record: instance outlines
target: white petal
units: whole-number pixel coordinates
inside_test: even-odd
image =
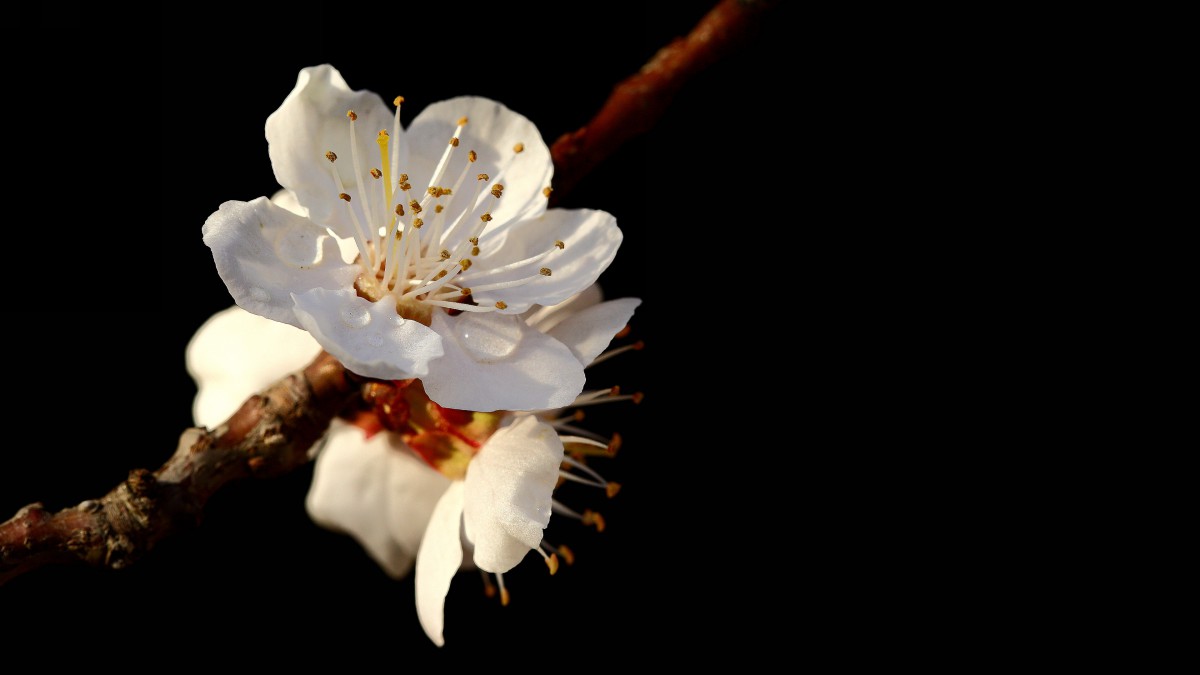
[[[434,508],[450,481],[413,454],[394,433],[380,432],[368,440],[361,428],[353,425],[336,423],[331,427],[326,445],[317,459],[306,505],[310,517],[321,526],[350,534],[362,545],[376,562],[394,577],[402,577],[410,568]]]
[[[207,219],[202,228],[203,241],[212,251],[217,270],[237,305],[249,311],[267,318],[299,326],[292,309],[291,294],[304,292],[314,288],[349,288],[357,276],[358,268],[345,263],[333,238],[312,222],[272,203],[264,196],[249,202],[227,201]]]
[[[320,351],[320,347],[307,332],[286,324],[264,318],[234,306],[215,314],[206,321],[191,339],[186,350],[187,369],[196,381],[198,389],[193,408],[195,424],[214,428],[237,410],[246,399],[282,377],[307,365]]]
[[[626,325],[642,300],[634,298],[623,298],[602,303],[576,313],[568,317],[547,333],[549,335],[566,345],[585,367],[590,364],[610,343],[614,335]]]
[[[454,575],[458,570],[463,558],[463,551],[460,539],[460,527],[463,511],[464,484],[460,481],[453,481],[437,503],[424,535],[417,558],[415,576],[415,593],[418,617],[422,626],[430,639],[438,646],[444,646],[444,602]]]
[[[300,205],[294,193],[287,189],[281,189],[269,198],[272,203],[291,212],[303,217],[308,217],[307,209]]]
[[[545,333],[569,316],[601,302],[603,294],[599,284],[592,284],[579,293],[558,304],[547,306],[535,306],[525,316],[526,323],[540,331]]]
[[[476,290],[473,297],[482,305],[490,305],[499,300],[507,303],[509,312],[523,312],[532,304],[551,305],[564,301],[593,283],[613,260],[622,240],[622,234],[611,215],[602,211],[553,209],[537,219],[515,223],[505,230],[502,243],[490,241],[485,234],[480,240],[481,255],[476,259],[470,273],[462,276],[462,283],[476,289],[483,285],[537,276],[534,280],[522,286],[496,290]],[[555,251],[541,261],[498,274],[485,276],[486,271],[529,258],[554,246],[557,240],[565,243],[564,249]],[[552,276],[539,276],[539,268],[550,268]]]
[[[478,97],[459,97],[427,106],[413,121],[406,136],[410,145],[413,182],[418,189],[427,188],[429,179],[455,131],[458,119],[466,116],[469,121],[460,135],[460,142],[447,166],[440,187],[451,187],[465,168],[468,176],[451,200],[442,200],[449,205],[444,214],[451,223],[469,204],[469,197],[475,193],[477,174],[486,173],[491,179],[483,185],[482,197],[470,223],[474,224],[483,212],[490,212],[493,218],[492,226],[499,226],[511,220],[536,217],[545,211],[547,199],[541,192],[552,183],[553,165],[549,150],[534,124],[523,116],[492,100]],[[499,200],[489,193],[496,184],[505,186]],[[469,150],[476,150],[477,162],[468,163]],[[518,142],[524,146],[519,154],[514,149]]]
[[[328,64],[302,69],[294,88],[277,110],[267,118],[266,134],[271,162],[278,182],[293,192],[314,221],[332,228],[340,237],[353,237],[354,228],[346,203],[338,199],[339,191],[331,174],[331,166],[324,153],[332,150],[338,157],[334,164],[352,201],[348,204],[362,214],[362,205],[357,188],[359,179],[377,190],[383,185],[368,176],[369,168],[383,168],[376,139],[379,130],[388,130],[393,147],[404,148],[403,131],[398,138],[393,133],[393,115],[378,95],[368,91],[351,91],[339,72]],[[350,121],[345,113],[353,109],[357,115],[356,128],[359,165],[355,166],[350,141]],[[402,156],[400,165],[404,166],[407,160]]]
[[[552,493],[559,477],[559,468],[563,458],[563,445],[554,429],[531,416],[520,416],[514,423],[496,432],[469,464],[465,480],[464,523],[466,537],[474,544],[474,562],[483,570],[499,574],[509,571],[532,549],[538,546],[551,515]]]
[[[443,357],[432,364],[428,375],[422,378],[427,393],[432,400],[445,407],[486,412],[496,410],[536,410],[561,407],[569,404],[582,390],[585,380],[582,367],[566,346],[528,326],[516,315],[465,313],[452,318],[441,312],[434,312],[432,328],[442,336]]]
[[[308,292],[293,296],[295,304],[294,311],[302,328],[308,330],[322,347],[353,372],[368,377],[398,380],[425,376],[429,370],[429,362],[443,355],[442,339],[433,330],[415,321],[405,320],[398,315],[390,295],[375,303],[358,296],[354,290],[331,291],[324,289],[314,289]]]

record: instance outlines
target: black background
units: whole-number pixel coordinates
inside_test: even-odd
[[[447,601],[446,648],[433,648],[416,622],[411,579],[392,581],[350,539],[312,526],[302,508],[311,467],[276,480],[230,485],[212,500],[200,527],[168,539],[129,571],[47,567],[0,586],[0,612],[17,642],[84,627],[83,637],[133,650],[193,641],[195,658],[219,658],[235,642],[268,659],[335,655],[346,663],[492,657],[526,668],[570,666],[563,658],[617,665],[636,647],[665,658],[728,646],[745,624],[723,604],[759,594],[759,581],[724,567],[727,559],[762,556],[765,544],[738,533],[756,515],[752,497],[736,485],[746,411],[723,383],[735,345],[729,319],[750,320],[715,291],[736,281],[746,302],[767,301],[775,291],[754,287],[753,276],[768,264],[787,264],[783,229],[793,218],[768,210],[769,190],[788,189],[774,149],[796,120],[778,97],[794,78],[784,68],[766,89],[759,74],[787,61],[789,30],[779,11],[750,45],[687,84],[655,130],[620,149],[560,204],[604,209],[616,215],[626,241],[601,283],[609,297],[638,296],[645,301],[631,323],[648,348],[590,371],[589,384],[646,391],[646,403],[596,411],[588,422],[596,431],[621,431],[626,443],[616,459],[597,468],[626,487],[614,501],[583,491],[571,493],[571,504],[601,509],[610,525],[602,535],[567,521],[553,521],[547,538],[573,547],[579,562],[551,579],[534,555],[508,576],[512,605],[486,599],[473,572],[456,577]],[[587,122],[617,81],[636,71],[659,47],[690,30],[711,2],[601,3],[568,17],[517,3],[469,6],[327,4],[320,15],[282,6],[268,17],[252,18],[232,7],[188,6],[186,20],[64,7],[22,10],[20,20],[40,47],[14,67],[14,89],[25,96],[7,111],[14,165],[22,170],[13,198],[34,215],[13,217],[8,228],[21,239],[9,315],[18,337],[9,359],[37,373],[19,382],[18,431],[0,467],[0,512],[5,516],[35,500],[57,509],[103,494],[135,467],[155,468],[173,451],[179,432],[189,425],[194,387],[183,366],[184,346],[206,317],[232,303],[199,236],[203,220],[225,199],[247,200],[276,191],[263,133],[265,119],[287,95],[301,67],[332,62],[353,88],[406,97],[405,124],[428,103],[464,93],[492,97],[535,121],[547,143]],[[766,220],[771,236],[749,234],[751,223]]]

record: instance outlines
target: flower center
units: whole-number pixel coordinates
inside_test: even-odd
[[[509,309],[502,299],[483,306],[474,301],[473,293],[513,288],[535,282],[552,274],[551,268],[541,265],[551,255],[565,246],[560,240],[533,256],[507,264],[478,265],[482,238],[492,217],[486,205],[489,196],[498,200],[503,196],[504,185],[496,182],[485,195],[482,188],[492,180],[486,172],[470,175],[479,155],[470,149],[464,167],[452,181],[446,174],[452,156],[459,151],[461,134],[469,119],[462,117],[423,190],[415,190],[407,173],[401,173],[399,148],[392,147],[392,136],[399,138],[401,97],[397,97],[392,133],[377,131],[378,166],[371,166],[372,157],[360,156],[357,140],[357,113],[347,111],[356,195],[348,194],[333,163],[340,159],[331,151],[326,153],[335,186],[351,217],[361,273],[354,284],[359,295],[373,302],[391,298],[400,316],[429,325],[435,308],[456,312],[489,312]],[[358,199],[358,210],[351,205]]]

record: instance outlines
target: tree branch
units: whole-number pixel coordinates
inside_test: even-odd
[[[176,453],[157,471],[136,470],[107,495],[52,514],[36,503],[22,508],[14,518],[0,525],[0,584],[20,574],[49,563],[82,563],[119,569],[135,561],[168,534],[197,523],[208,499],[228,481],[249,477],[269,477],[286,473],[308,462],[308,449],[323,435],[333,417],[359,396],[358,378],[348,372],[334,358],[323,352],[305,369],[287,377],[247,401],[225,423],[210,431],[193,427],[183,432]]]
[[[751,35],[762,13],[776,4],[776,0],[722,0],[683,38],[678,38],[660,50],[636,73],[617,85],[604,105],[588,124],[578,130],[562,135],[551,148],[555,169],[553,199],[561,198],[585,175],[627,141],[653,128],[676,93],[688,79],[732,51]]]
[[[50,563],[81,563],[119,569],[137,560],[168,534],[196,524],[208,499],[226,483],[240,478],[279,476],[308,462],[308,449],[322,436],[334,416],[364,397],[363,380],[348,372],[328,354],[322,353],[304,370],[291,375],[245,402],[231,418],[212,431],[192,427],[182,434],[177,450],[158,471],[137,470],[107,495],[52,514],[36,503],[22,508],[12,519],[0,524],[0,584],[25,572]],[[750,31],[762,10],[775,4],[774,0],[723,0],[688,34],[659,51],[639,72],[619,84],[589,125],[559,138],[551,149],[556,169],[554,198],[561,197],[582,177],[625,142],[653,127],[685,80],[737,47]]]

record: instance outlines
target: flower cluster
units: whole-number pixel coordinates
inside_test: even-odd
[[[471,564],[496,577],[503,602],[508,602],[502,575],[536,550],[553,572],[569,550],[542,540],[552,512],[603,527],[603,520],[591,511],[576,512],[553,498],[562,481],[584,482],[613,496],[618,488],[585,463],[588,455],[611,454],[613,442],[573,426],[561,408],[633,398],[607,390],[583,392],[585,367],[633,345],[605,351],[641,302],[631,298],[603,302],[595,281],[615,256],[622,237],[613,217],[603,211],[547,209],[553,167],[548,149],[532,122],[494,101],[466,96],[428,106],[406,130],[400,123],[401,96],[392,112],[374,93],[350,90],[338,72],[328,65],[302,70],[295,88],[266,123],[270,160],[283,190],[272,199],[225,203],[205,222],[202,235],[237,306],[220,313],[203,326],[188,347],[188,366],[199,386],[194,412],[198,424],[215,425],[260,387],[301,366],[323,348],[359,375],[377,379],[356,418],[334,423],[322,444],[306,506],[316,523],[352,534],[385,570],[398,578],[415,566],[417,615],[431,640],[443,645],[443,607],[451,580],[469,552]]]

